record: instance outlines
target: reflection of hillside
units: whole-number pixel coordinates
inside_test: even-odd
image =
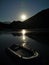
[[[49,31],[45,30],[47,31],[34,30],[33,32],[33,29],[27,31],[31,31],[25,34],[25,35],[29,37],[38,41],[39,42],[43,42],[47,44],[48,42],[49,44]],[[19,32],[21,31],[17,32],[19,31],[0,31],[0,35],[5,34],[11,34],[13,36],[21,36],[23,35]]]
[[[30,33],[26,34],[27,36],[38,41],[39,42],[41,42],[45,44],[45,43],[48,44],[49,44],[49,32],[39,32],[41,33],[37,32],[33,32],[35,33]]]
[[[5,30],[1,30],[3,31],[0,31],[0,35],[5,34],[10,34],[14,36],[18,36],[22,35],[20,32],[20,30],[14,31],[12,31],[8,30],[10,31]]]
[[[20,36],[22,34],[18,33],[10,33],[14,36]]]

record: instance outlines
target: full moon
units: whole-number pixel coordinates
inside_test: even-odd
[[[21,21],[23,21],[27,19],[27,16],[24,14],[22,14],[21,17]]]

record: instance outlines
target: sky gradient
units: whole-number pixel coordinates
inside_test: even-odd
[[[15,21],[20,20],[21,20],[20,17],[23,13],[27,15],[27,18],[29,18],[37,13],[42,10],[45,9],[49,8],[49,0],[0,0],[0,21],[4,21],[2,22],[6,21],[10,21],[17,20]]]

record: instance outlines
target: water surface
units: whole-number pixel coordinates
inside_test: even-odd
[[[9,65],[12,64],[12,65],[14,64],[11,59],[9,59],[9,57],[6,55],[5,50],[6,48],[10,47],[12,44],[18,44],[18,45],[22,45],[26,47],[26,46],[32,49],[37,51],[39,53],[39,57],[41,58],[39,59],[41,61],[42,64],[47,64],[48,65],[49,64],[49,45],[48,45],[48,42],[40,42],[40,41],[36,40],[35,36],[34,35],[32,35],[33,33],[32,34],[28,34],[28,33],[31,33],[32,31],[30,31],[30,32],[26,31],[29,32],[25,35],[25,33],[21,33],[21,31],[19,31],[19,33],[17,31],[9,31],[7,32],[7,31],[0,31],[0,59],[1,59],[1,63],[5,64],[5,65],[7,65],[7,64]],[[31,37],[31,36],[33,36]],[[9,63],[11,63],[9,64]],[[17,34],[18,33],[18,34]],[[27,34],[28,34],[28,35]]]

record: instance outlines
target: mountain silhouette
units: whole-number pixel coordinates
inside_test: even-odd
[[[8,24],[1,22],[0,23],[0,30],[9,28],[9,24]]]
[[[14,21],[10,24],[11,28],[16,29],[21,27],[22,25],[21,26],[21,21]]]
[[[30,18],[22,22],[20,21],[13,21],[12,23],[8,24],[7,24],[0,22],[0,29],[3,28],[18,29],[27,29],[40,28],[45,28],[49,29],[49,8],[44,10],[43,10]]]
[[[22,23],[26,25],[24,26],[27,28],[32,28],[30,29],[35,28],[49,28],[49,23],[48,25],[49,21],[49,8],[47,9],[42,11],[33,16],[27,20],[23,22],[25,23]]]

